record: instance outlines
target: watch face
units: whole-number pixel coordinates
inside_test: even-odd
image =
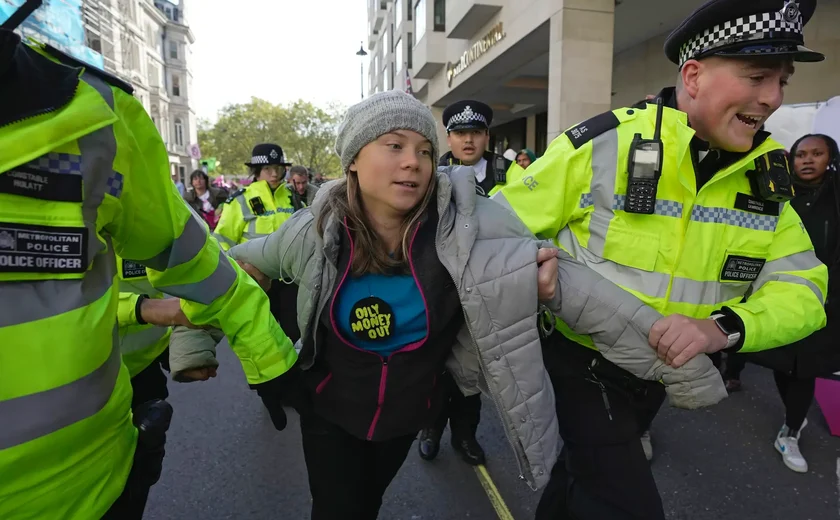
[[[737,318],[729,315],[724,315],[716,319],[717,322],[723,330],[725,334],[729,335],[739,333],[739,328]]]

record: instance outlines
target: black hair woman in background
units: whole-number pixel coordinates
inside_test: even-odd
[[[791,201],[812,241],[816,255],[829,269],[829,282],[826,300],[827,326],[804,339],[786,347],[753,354],[738,354],[729,356],[724,376],[728,391],[740,390],[740,374],[745,362],[749,361],[773,369],[775,381],[786,410],[786,419],[774,443],[786,466],[796,472],[807,473],[808,465],[799,448],[800,433],[807,423],[806,416],[813,400],[816,378],[828,375],[840,369],[840,345],[835,341],[840,330],[835,319],[840,309],[840,295],[837,286],[840,257],[837,250],[840,243],[840,183],[836,177],[840,168],[840,154],[836,141],[827,135],[809,134],[796,141],[792,147],[790,153],[794,168],[795,198]]]

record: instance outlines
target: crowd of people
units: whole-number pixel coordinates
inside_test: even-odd
[[[349,108],[338,130],[335,148],[345,176],[318,189],[306,169],[290,163],[279,143],[257,143],[246,162],[251,183],[228,194],[212,184],[204,170],[194,171],[183,194],[173,190],[165,145],[128,84],[47,47],[0,28],[0,78],[8,96],[21,101],[0,106],[0,307],[0,476],[0,514],[0,519],[139,519],[161,472],[170,417],[166,371],[178,382],[205,381],[217,375],[216,346],[225,336],[278,431],[287,428],[287,410],[298,412],[314,520],[375,520],[390,482],[398,473],[416,440],[422,459],[435,459],[448,423],[454,448],[467,464],[482,465],[487,457],[476,437],[483,392],[502,422],[523,481],[541,494],[536,520],[665,519],[664,508],[651,470],[649,432],[663,401],[687,410],[713,406],[739,387],[739,363],[750,361],[773,369],[788,415],[774,442],[787,467],[808,470],[797,445],[817,378],[840,369],[840,358],[832,344],[840,205],[835,177],[840,163],[836,142],[824,135],[804,136],[788,154],[762,127],[781,105],[794,62],[820,61],[824,56],[804,46],[803,30],[816,10],[816,0],[710,0],[666,39],[665,54],[679,69],[677,84],[638,104],[603,113],[560,134],[540,158],[527,149],[508,157],[487,151],[494,111],[478,99],[454,102],[437,122],[430,108],[400,90],[377,93]],[[449,151],[442,154],[436,125],[445,126]],[[759,16],[779,30],[765,31],[751,19]]]

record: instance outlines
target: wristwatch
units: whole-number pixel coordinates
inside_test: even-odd
[[[724,349],[729,349],[736,345],[741,340],[741,333],[738,326],[737,318],[721,313],[710,315],[709,319],[713,320],[718,327],[727,337],[727,343]]]

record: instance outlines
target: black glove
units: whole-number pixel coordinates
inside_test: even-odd
[[[288,371],[272,380],[263,383],[250,385],[251,388],[257,391],[270,415],[270,416],[275,427],[279,432],[285,429],[287,422],[284,405],[295,406],[294,397],[299,393],[300,371],[296,362]]]

